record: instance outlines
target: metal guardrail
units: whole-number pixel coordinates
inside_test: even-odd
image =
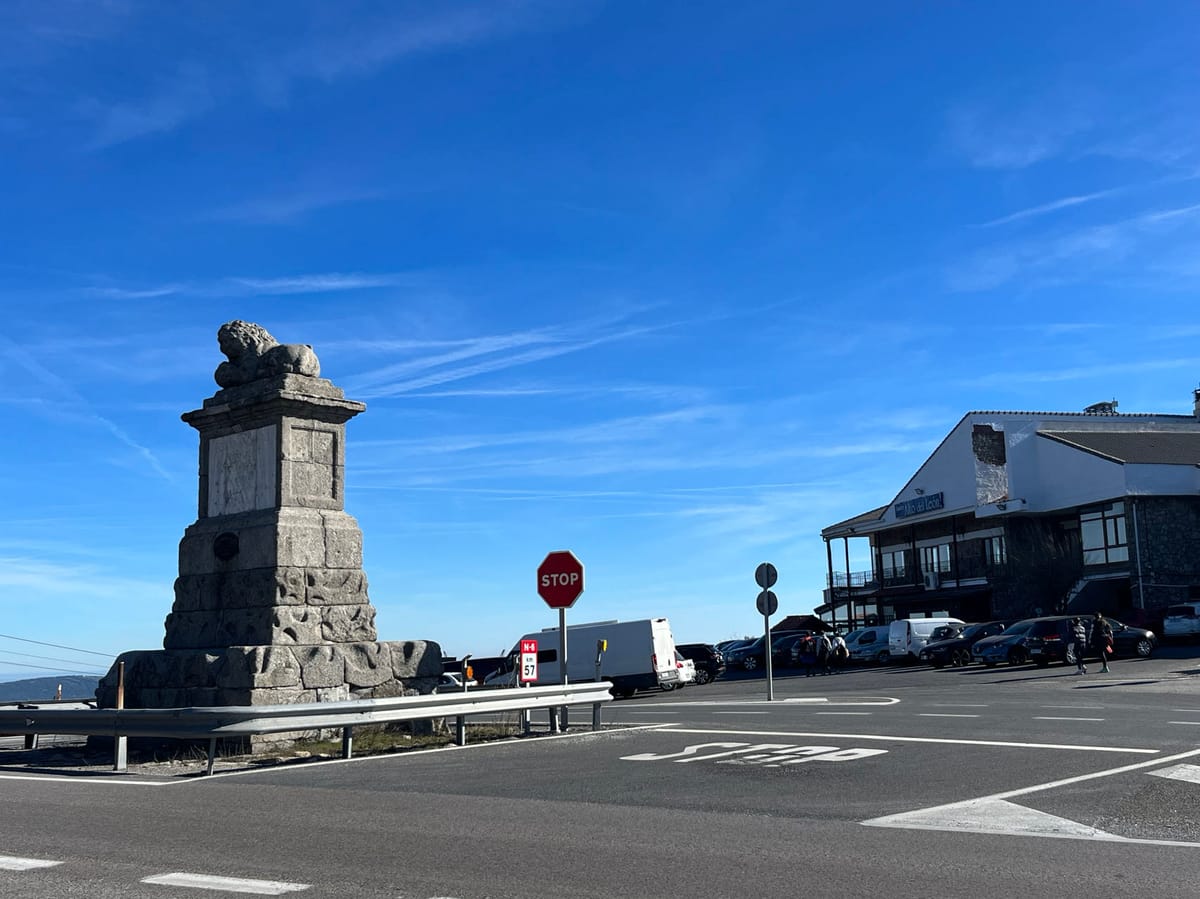
[[[593,706],[592,729],[599,729],[601,704],[613,700],[608,681],[575,684],[486,690],[338,702],[248,706],[197,707],[165,709],[124,709],[0,708],[0,733],[19,735],[67,734],[121,738],[146,737],[192,740],[209,739],[208,773],[212,774],[218,738],[338,728],[343,729],[343,758],[352,757],[352,730],[356,726],[456,717],[456,743],[466,744],[465,718],[472,715],[549,708],[552,729],[565,725],[567,706],[589,704]],[[123,752],[118,752],[117,770],[123,770]]]

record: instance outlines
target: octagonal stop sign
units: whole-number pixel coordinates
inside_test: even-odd
[[[582,563],[568,550],[550,552],[537,569],[537,592],[551,609],[570,609],[584,589],[584,571]]]

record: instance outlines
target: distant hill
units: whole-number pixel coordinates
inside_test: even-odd
[[[65,675],[60,677],[43,677],[0,683],[0,702],[43,701],[55,699],[57,688],[61,683],[63,699],[93,699],[100,679],[94,676]]]

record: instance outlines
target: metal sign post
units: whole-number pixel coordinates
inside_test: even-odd
[[[560,646],[560,672],[562,685],[568,684],[568,657],[565,609],[572,607],[584,589],[584,569],[582,563],[569,550],[549,552],[537,570],[537,591],[549,607],[559,611]],[[556,713],[551,709],[551,731],[567,730],[567,707],[563,706]]]
[[[774,565],[766,561],[757,567],[755,573],[755,581],[762,589],[756,600],[756,606],[764,619],[764,652],[767,687],[767,701],[773,701],[773,675],[772,642],[769,617],[776,612],[778,607],[777,596],[769,589],[777,582],[777,571]]]

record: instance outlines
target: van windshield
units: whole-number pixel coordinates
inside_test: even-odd
[[[1165,617],[1176,618],[1193,618],[1197,617],[1196,612],[1196,606],[1184,605],[1182,606],[1174,606],[1170,607],[1166,610]]]

